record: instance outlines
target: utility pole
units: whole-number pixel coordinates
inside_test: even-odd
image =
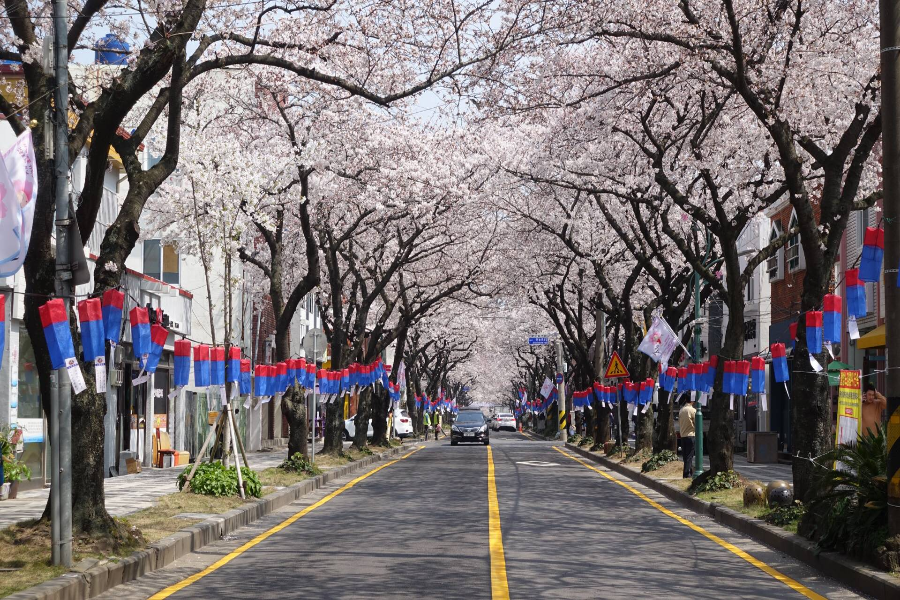
[[[557,385],[558,398],[557,399],[557,410],[559,431],[563,444],[567,441],[565,380],[564,368],[565,364],[562,341],[558,338],[555,343],[557,358],[557,375],[561,377],[561,381]]]
[[[694,276],[694,289],[695,319],[693,347],[693,358],[695,363],[700,361],[700,337],[702,333],[702,329],[699,323],[700,313],[700,274],[695,269]],[[703,422],[702,407],[698,404],[695,417],[695,459],[694,478],[699,477],[703,472]],[[695,392],[697,401],[701,392]]]
[[[595,371],[598,379],[602,386],[605,382],[604,375],[606,329],[606,314],[600,309],[600,304],[598,301],[595,317],[596,322],[595,349]],[[600,410],[595,417],[596,423],[596,431],[597,435],[594,444],[598,444],[601,438],[601,431],[605,431],[609,426],[609,420],[607,417],[606,422],[600,422]]]
[[[54,95],[54,166],[56,221],[56,294],[65,301],[67,314],[70,309],[72,275],[69,254],[69,230],[73,221],[69,212],[68,193],[68,89],[67,6],[65,0],[53,0],[55,90]],[[51,496],[51,523],[56,526],[51,528],[53,546],[52,553],[52,564],[69,567],[72,563],[72,484],[71,461],[71,390],[67,370],[61,367],[52,383],[51,396],[51,419],[57,422],[51,426],[51,433],[56,433],[55,439],[51,440]]]
[[[898,124],[898,105],[900,101],[900,83],[898,79],[898,62],[900,58],[900,3],[896,0],[880,0],[881,70],[881,104],[883,128],[882,135],[883,152],[882,175],[884,198],[883,202],[885,229],[885,277],[900,265],[900,152],[900,128]],[[890,534],[895,535],[900,534],[900,438],[900,359],[900,288],[886,281],[885,290],[887,363],[887,403],[888,421],[887,426],[888,454],[887,466],[888,492],[888,523]]]

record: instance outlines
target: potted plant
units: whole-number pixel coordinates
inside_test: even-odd
[[[28,466],[23,462],[18,460],[13,457],[7,457],[3,459],[4,464],[3,469],[5,480],[10,483],[8,499],[16,499],[19,482],[23,479],[30,480],[32,475]]]

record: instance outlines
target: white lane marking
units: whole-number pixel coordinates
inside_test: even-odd
[[[520,464],[524,465],[541,467],[554,466],[560,466],[560,463],[541,461],[517,461],[516,464]]]

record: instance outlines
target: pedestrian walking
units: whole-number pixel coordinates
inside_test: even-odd
[[[683,478],[692,478],[694,470],[693,464],[695,453],[695,426],[696,410],[690,397],[682,403],[683,405],[679,413],[679,422],[680,436],[682,447],[682,453],[684,462],[683,473]]]
[[[431,426],[431,421],[430,417],[429,412],[425,411],[424,414],[424,419],[423,423],[424,427],[425,439],[427,441],[429,437],[429,433]]]
[[[883,425],[883,412],[886,408],[887,404],[886,399],[875,387],[873,383],[867,383],[865,393],[862,404],[862,425],[861,432],[864,436],[867,431],[872,435],[877,435],[879,426]]]

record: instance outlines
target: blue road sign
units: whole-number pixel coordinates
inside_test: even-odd
[[[563,381],[563,376],[561,373],[557,373],[556,376],[556,383],[557,385],[562,383]]]
[[[529,345],[548,345],[550,340],[546,337],[530,337],[528,341]]]

